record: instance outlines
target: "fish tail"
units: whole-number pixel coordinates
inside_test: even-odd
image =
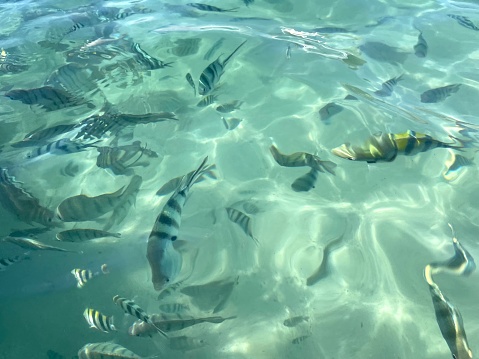
[[[181,184],[180,185],[179,191],[185,190],[189,190],[191,187],[197,180],[207,169],[208,167],[206,163],[208,159],[207,155],[203,160],[199,167],[189,176],[186,178],[186,182]]]

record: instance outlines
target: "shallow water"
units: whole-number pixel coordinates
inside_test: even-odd
[[[40,205],[54,211],[64,199],[78,195],[98,196],[128,185],[134,173],[142,177],[140,190],[125,219],[109,230],[122,236],[76,243],[61,243],[54,238],[57,232],[73,228],[104,228],[111,214],[86,222],[65,222],[35,236],[39,241],[82,253],[70,253],[30,250],[26,258],[0,272],[0,358],[73,358],[84,344],[113,341],[144,357],[205,358],[435,358],[453,357],[441,334],[423,272],[427,263],[447,261],[454,253],[450,223],[458,240],[474,259],[479,255],[476,233],[479,225],[476,154],[477,148],[478,31],[460,25],[450,14],[465,16],[479,27],[479,4],[475,1],[354,0],[310,2],[256,0],[247,6],[240,0],[207,3],[224,9],[239,8],[234,12],[201,11],[183,2],[140,1],[61,2],[1,1],[0,56],[0,166],[16,179],[16,185],[38,199]],[[182,258],[181,272],[161,294],[153,289],[146,253],[149,234],[168,197],[154,195],[167,181],[195,170],[206,155],[216,175],[193,185],[185,205],[176,246]],[[104,113],[138,114],[172,112],[179,119],[138,125],[78,143],[91,145],[80,152],[64,154],[50,153],[28,159],[27,154],[59,138],[74,138],[79,128],[30,147],[17,146],[27,134],[60,124],[78,125],[84,119]],[[189,344],[177,349],[164,337],[142,338],[128,336],[128,327],[137,319],[124,314],[111,300],[116,294],[133,300],[150,314],[158,313],[161,304],[179,303],[189,308],[180,315],[236,317],[219,324],[202,323],[168,335],[185,336],[203,341],[201,345]],[[464,144],[463,152],[441,147],[409,156],[398,155],[392,162],[367,163],[339,158],[330,151],[346,142],[359,145],[376,133],[400,134],[408,130],[425,133],[442,142]],[[475,271],[471,276],[440,274],[434,279],[448,300],[461,312],[471,352],[479,351],[478,281]],[[305,151],[337,164],[334,174],[320,172],[314,189],[295,193],[290,184],[310,169],[279,167],[269,151],[274,143],[283,154]],[[118,174],[97,166],[98,146],[126,146],[138,140],[158,157],[142,156],[126,174]],[[12,90],[37,88],[47,85],[60,87],[84,102],[50,110],[3,96]],[[198,81],[203,70],[219,56],[222,61],[244,41],[248,40],[229,61],[214,94],[216,103],[199,108]],[[0,237],[17,230],[43,227],[37,223],[28,223],[1,199]],[[87,306],[113,316],[119,332],[105,333],[89,328],[82,315]],[[452,84],[461,84],[457,92],[436,103],[420,102],[423,91]],[[226,216],[228,206],[249,214],[254,240]],[[137,42],[148,55],[171,65],[156,69],[145,68],[131,48]],[[86,268],[99,274],[78,289],[71,269]],[[0,241],[0,258],[11,258],[28,250]],[[374,93],[385,81],[403,75],[387,98]],[[428,46],[426,57],[418,57],[413,53],[420,31]],[[454,153],[469,159],[466,165],[447,171]],[[340,106],[340,112],[321,118],[321,109],[330,102]],[[240,100],[241,104],[231,113],[220,113],[215,107]],[[291,327],[282,324],[286,319],[298,316],[308,317]],[[195,82],[196,96],[184,76],[189,72]],[[222,44],[205,60],[207,52],[222,37]],[[100,273],[100,265],[107,263],[109,274]],[[326,271],[314,276],[323,261]],[[235,125],[228,128],[222,118],[230,119]]]

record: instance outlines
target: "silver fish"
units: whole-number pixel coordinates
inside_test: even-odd
[[[310,168],[312,169],[302,176],[301,176],[294,181],[291,186],[294,191],[299,192],[306,192],[312,189],[313,188],[315,188],[315,184],[319,173],[316,169],[312,168]]]
[[[109,342],[104,343],[91,343],[87,344],[79,350],[78,355],[79,359],[141,359],[143,358],[129,350],[117,344]]]
[[[328,103],[319,110],[319,112],[320,120],[324,122],[329,123],[329,119],[339,113],[343,111],[344,107],[337,104],[333,102],[329,102],[331,103]]]
[[[81,242],[99,238],[110,237],[120,238],[121,234],[119,233],[111,233],[106,231],[94,229],[71,229],[60,232],[56,234],[56,239],[60,241],[69,242]]]
[[[391,96],[392,92],[393,92],[394,88],[401,79],[402,81],[402,75],[395,77],[388,80],[382,83],[382,85],[381,89],[374,92],[377,95],[382,97],[386,97]]]
[[[199,167],[190,175],[186,175],[176,190],[164,206],[157,218],[148,239],[147,248],[147,257],[152,274],[152,282],[155,290],[160,290],[177,276],[181,269],[182,263],[182,258],[180,253],[173,247],[173,243],[177,238],[181,222],[181,214],[188,194],[191,187],[208,168],[207,161],[209,157],[205,157]]]
[[[83,269],[78,268],[71,270],[71,273],[75,278],[77,281],[77,286],[78,288],[82,288],[89,280],[93,278],[96,274],[93,274],[91,270],[87,269]]]
[[[259,244],[259,242],[252,233],[251,223],[251,219],[249,216],[238,210],[230,207],[229,206],[226,210],[229,219],[233,222],[239,225],[242,230],[258,244]]]
[[[8,237],[3,238],[3,241],[12,243],[20,247],[25,249],[36,250],[46,250],[66,252],[75,253],[80,253],[82,252],[73,251],[53,246],[46,244],[36,240],[30,238],[16,237],[6,236]]]
[[[204,96],[197,104],[196,106],[199,107],[206,107],[212,104],[217,100],[217,96],[212,94],[211,94]]]
[[[224,124],[227,130],[232,130],[239,126],[239,124],[243,121],[242,119],[234,118],[226,118],[222,117],[223,124]]]
[[[287,319],[283,321],[283,325],[289,327],[294,327],[302,323],[309,321],[310,318],[306,316],[296,316]]]
[[[200,348],[205,346],[207,344],[206,343],[203,339],[199,339],[193,338],[186,336],[181,336],[177,337],[173,337],[169,338],[169,340],[168,344],[171,349],[176,350],[187,351]]]
[[[228,103],[222,104],[221,104],[216,107],[216,111],[223,113],[229,113],[234,111],[240,109],[240,107],[243,103],[244,102],[239,100],[235,100]]]
[[[418,36],[418,40],[415,46],[414,47],[415,55],[418,57],[423,58],[427,56],[428,49],[428,45],[422,34],[422,32],[420,32]]]
[[[288,155],[284,154],[279,151],[275,145],[270,146],[270,150],[275,160],[280,166],[289,167],[297,167],[308,166],[322,172],[326,171],[334,175],[335,174],[334,170],[337,165],[330,161],[323,161],[317,156],[308,153],[302,152],[298,152]]]
[[[149,315],[133,301],[119,296],[118,294],[113,297],[113,302],[118,305],[123,309],[125,313],[132,315],[144,322],[152,325],[156,328],[158,332],[166,337],[166,333],[155,324],[151,319]]]
[[[60,135],[68,132],[74,129],[77,125],[67,125],[62,124],[42,129],[37,129],[27,134],[23,140],[19,142],[12,144],[12,147],[21,147],[32,146],[40,144],[47,140]]]
[[[33,151],[28,153],[26,156],[29,160],[30,159],[36,158],[46,154],[55,155],[62,155],[81,152],[87,149],[87,148],[94,147],[93,144],[82,144],[78,142],[73,141],[68,138],[63,138],[56,141],[50,143],[44,146],[39,147]]]
[[[313,274],[307,278],[307,285],[310,286],[316,284],[320,280],[326,277],[331,273],[330,264],[330,257],[331,253],[340,248],[342,244],[344,235],[341,236],[331,241],[324,247],[323,252],[323,258],[321,263],[317,270]]]
[[[194,92],[194,96],[196,96],[196,87],[193,79],[191,74],[189,73],[187,73],[185,77],[189,85],[193,88]]]
[[[159,307],[160,311],[164,313],[178,313],[182,312],[187,311],[189,310],[189,306],[187,304],[179,303],[166,303],[159,305]]]
[[[111,332],[117,330],[113,322],[113,317],[109,317],[104,315],[98,311],[91,308],[86,308],[83,314],[85,319],[90,326],[90,328],[94,328],[106,333]]]
[[[227,64],[235,53],[245,44],[247,40],[246,40],[240,44],[224,61],[220,61],[219,57],[213,62],[207,66],[200,76],[198,89],[198,93],[203,96],[207,95],[214,90],[225,70]]]
[[[30,89],[17,89],[9,91],[4,95],[13,100],[18,100],[25,104],[34,105],[38,105],[48,111],[52,111],[68,107],[77,106],[85,103],[85,100],[77,97],[62,89],[59,89],[48,86]]]
[[[187,38],[185,39],[178,39],[175,41],[176,45],[175,47],[171,49],[171,53],[176,56],[181,57],[188,56],[196,54],[199,50],[200,44],[202,39],[200,38]]]
[[[209,60],[213,55],[220,47],[225,39],[225,38],[221,37],[223,38],[218,39],[205,54],[204,56],[204,60]]]
[[[459,84],[454,84],[432,89],[426,91],[421,94],[421,103],[435,103],[443,101],[448,97],[454,93],[458,91],[461,85]]]
[[[460,25],[467,28],[472,30],[479,31],[479,27],[478,27],[468,18],[464,16],[456,15],[452,14],[448,14],[449,17],[455,19],[458,23]]]
[[[62,220],[66,222],[79,221],[90,221],[102,216],[107,213],[113,211],[115,207],[119,204],[121,195],[124,187],[122,187],[115,192],[103,194],[98,196],[92,197],[84,195],[79,195],[68,198],[61,202],[57,209],[57,213]]]
[[[223,9],[213,6],[207,4],[199,3],[188,3],[187,5],[195,8],[199,10],[205,11],[216,12],[236,12],[238,8],[239,7],[228,9]]]
[[[8,267],[25,259],[28,254],[29,253],[24,253],[23,255],[19,255],[12,257],[0,258],[0,271],[5,271]]]
[[[156,152],[149,150],[145,147],[142,147],[140,141],[135,141],[129,145],[111,147],[107,146],[101,147],[97,147],[98,155],[96,163],[98,167],[111,170],[116,175],[129,175],[133,174],[132,168],[140,166],[145,167],[150,163],[146,161],[139,162],[144,155],[150,157],[158,157]]]
[[[151,70],[159,69],[167,67],[171,67],[172,62],[166,63],[158,59],[154,58],[147,53],[142,49],[138,43],[134,43],[132,46],[132,50],[135,55],[136,53],[137,62],[144,66],[146,69]]]

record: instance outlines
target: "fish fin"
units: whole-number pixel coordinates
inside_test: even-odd
[[[190,175],[186,175],[181,182],[179,187],[177,191],[179,192],[184,190],[188,190],[206,170],[208,166],[206,164],[208,159],[207,155],[203,160],[199,167]]]

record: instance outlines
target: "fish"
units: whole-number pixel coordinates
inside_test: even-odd
[[[415,44],[413,48],[417,57],[423,58],[427,56],[428,49],[428,45],[422,34],[422,32],[420,32],[418,36],[418,40],[416,44]]]
[[[399,76],[395,77],[388,80],[382,83],[381,89],[374,92],[377,95],[382,97],[386,97],[391,96],[394,88],[400,80],[402,80],[403,74]]]
[[[54,212],[40,205],[39,200],[19,186],[18,182],[14,181],[14,178],[9,175],[7,169],[3,168],[0,168],[0,202],[6,210],[17,216],[19,220],[29,223],[34,222],[49,227],[58,225]]]
[[[15,63],[0,63],[0,74],[4,73],[8,73],[15,74],[25,71],[29,69],[28,65],[19,64]]]
[[[461,85],[459,84],[454,84],[432,89],[426,91],[421,94],[421,103],[435,103],[443,101],[448,97],[454,93],[458,91]]]
[[[245,44],[247,40],[244,40],[224,61],[220,61],[219,57],[214,61],[207,66],[203,71],[200,76],[198,88],[198,93],[203,96],[207,95],[214,90],[225,70],[226,66],[234,54]]]
[[[225,208],[229,219],[234,223],[238,224],[243,231],[257,243],[255,244],[259,244],[259,242],[256,237],[252,234],[251,222],[251,218],[249,216],[238,210],[230,207],[226,207],[228,208]]]
[[[206,107],[212,104],[216,101],[217,97],[216,95],[210,94],[205,96],[197,103],[196,107]]]
[[[416,131],[409,130],[404,133],[398,134],[387,134],[379,133],[372,136],[361,146],[352,146],[348,143],[332,149],[332,153],[339,157],[355,161],[366,161],[367,163],[386,162],[391,162],[400,154],[408,156],[427,151],[436,148],[442,148],[461,149],[463,146],[452,143],[446,143],[437,140],[428,135],[415,132]]]
[[[38,129],[26,135],[24,139],[16,143],[12,144],[12,147],[21,147],[34,146],[44,142],[44,141],[68,132],[72,130],[76,127],[76,124],[62,124],[54,126],[43,129]]]
[[[85,319],[90,326],[90,328],[94,328],[106,333],[112,332],[117,330],[113,323],[114,319],[113,317],[109,317],[104,315],[98,311],[91,308],[86,308],[83,314]]]
[[[73,141],[68,138],[63,138],[58,140],[37,148],[33,151],[29,152],[25,157],[29,159],[33,159],[47,154],[54,155],[62,155],[76,153],[84,151],[88,148],[95,147],[93,144],[82,144],[78,142]]]
[[[121,234],[119,233],[111,233],[106,231],[94,229],[71,229],[60,232],[56,234],[56,239],[60,241],[69,242],[81,242],[99,238],[110,237],[120,238]]]
[[[47,111],[54,111],[68,107],[77,106],[85,103],[85,101],[81,98],[74,96],[65,90],[54,88],[50,86],[42,86],[44,87],[29,89],[19,89],[11,90],[5,93],[5,96],[13,100],[18,100],[25,104],[34,105],[38,105]]]
[[[312,168],[310,168],[312,169],[302,176],[298,178],[293,182],[291,186],[294,191],[299,192],[306,192],[312,189],[313,188],[315,188],[315,184],[319,173],[316,169]]]
[[[176,177],[170,180],[163,185],[156,193],[157,196],[162,196],[170,193],[177,189],[181,182],[184,178],[192,176],[195,171],[188,172],[188,174]],[[217,178],[214,172],[213,172],[216,167],[214,164],[208,166],[205,170],[198,178],[194,183],[198,183],[206,179],[204,177],[209,177],[215,179]]]
[[[344,107],[333,102],[329,102],[331,103],[328,103],[319,110],[319,116],[321,121],[329,123],[329,119],[344,110]]]
[[[324,247],[323,252],[323,257],[322,261],[320,265],[314,273],[308,277],[306,283],[308,287],[315,284],[320,280],[326,277],[331,273],[330,264],[330,257],[331,253],[340,248],[342,244],[344,235],[342,235],[337,238],[331,241]]]
[[[122,194],[119,199],[119,203],[116,205],[110,218],[104,227],[104,230],[108,230],[114,225],[119,225],[125,219],[129,212],[132,206],[134,206],[136,202],[136,198],[138,194],[143,180],[141,176],[135,175],[131,178],[130,182]]]
[[[223,124],[224,124],[226,129],[228,130],[232,130],[239,126],[242,121],[243,121],[242,119],[234,118],[228,118],[222,117]]]
[[[78,355],[79,359],[143,359],[133,352],[118,344],[113,343],[109,342],[103,343],[89,343],[84,346],[79,350]]]
[[[65,249],[43,243],[34,239],[21,237],[14,237],[8,236],[1,239],[5,242],[9,242],[14,244],[22,248],[32,250],[46,250],[66,252],[75,253],[83,253],[79,252]]]
[[[287,319],[283,321],[283,325],[287,327],[294,327],[304,322],[310,321],[309,320],[310,318],[306,316],[296,316]]]
[[[309,335],[305,335],[297,337],[290,342],[293,344],[299,344],[311,336]]]
[[[46,227],[42,228],[30,228],[24,229],[14,230],[10,232],[9,236],[16,237],[24,237],[37,238],[37,234],[42,234],[47,232],[50,231],[50,228]]]
[[[189,73],[187,73],[185,77],[189,85],[193,88],[194,92],[194,96],[196,96],[196,87],[193,79],[191,74]]]
[[[186,201],[186,198],[192,185],[206,172],[208,167],[207,163],[208,157],[205,157],[199,167],[190,175],[185,176],[178,187],[169,199],[162,209],[156,220],[148,239],[147,248],[147,257],[150,267],[152,275],[152,283],[156,291],[162,290],[169,282],[173,281],[180,271],[182,264],[182,258],[180,253],[173,247],[173,243],[177,238],[181,221],[181,214]]]
[[[176,45],[173,49],[172,47],[171,53],[176,56],[181,57],[188,56],[196,54],[199,50],[200,42],[201,42],[201,38],[188,38],[186,39],[178,39],[175,41]]]
[[[202,11],[219,12],[236,12],[238,8],[239,7],[228,9],[223,9],[213,6],[207,4],[199,3],[188,3],[185,5],[190,6]]]
[[[82,269],[76,268],[71,271],[71,272],[74,276],[77,281],[77,286],[78,288],[82,288],[87,282],[95,276],[97,276],[91,270],[87,269]]]
[[[446,163],[446,169],[443,173],[443,176],[446,180],[451,181],[457,178],[461,169],[467,166],[471,166],[474,164],[473,160],[465,157],[459,154],[451,153],[451,157]]]
[[[299,167],[308,166],[317,170],[320,172],[328,172],[335,175],[334,169],[338,166],[334,162],[321,160],[319,157],[305,152],[296,152],[292,154],[288,155],[284,154],[279,151],[275,145],[270,146],[270,150],[275,160],[280,166],[287,167]]]
[[[101,146],[96,147],[99,154],[96,163],[98,167],[111,170],[116,175],[129,175],[133,174],[132,168],[140,166],[144,167],[148,166],[149,162],[138,162],[145,155],[149,157],[158,157],[156,152],[149,150],[145,147],[141,147],[140,141],[135,141],[130,145],[110,147],[108,146],[99,147]]]
[[[71,222],[90,221],[102,216],[107,213],[113,211],[120,201],[120,198],[124,187],[123,187],[112,193],[108,193],[93,197],[85,195],[79,195],[70,197],[62,201],[57,208],[57,212],[60,219],[65,222]]]
[[[240,107],[243,103],[243,101],[235,100],[228,103],[218,105],[215,109],[219,112],[222,113],[229,113],[240,109]]]
[[[164,313],[177,313],[187,311],[189,310],[189,306],[185,304],[181,303],[167,303],[165,304],[160,304],[159,307],[160,311]]]
[[[451,14],[447,14],[450,18],[455,19],[458,23],[460,25],[467,28],[472,30],[479,31],[479,27],[478,27],[468,18],[464,16]]]
[[[186,351],[200,348],[205,346],[206,344],[205,340],[201,339],[192,338],[187,336],[179,336],[177,337],[173,337],[169,338],[169,340],[168,344],[171,349],[176,350]]]
[[[223,38],[218,39],[205,54],[203,58],[205,60],[209,60],[213,55],[221,46],[225,39],[225,38],[221,37]]]
[[[0,258],[0,271],[4,271],[10,266],[23,260],[27,258],[28,252],[21,255],[17,255],[13,257],[10,257]]]
[[[138,306],[134,301],[121,297],[118,295],[113,296],[113,302],[122,308],[124,312],[133,316],[146,323],[153,325],[157,330],[161,334],[166,337],[167,337],[166,333],[156,325],[143,309]]]
[[[153,57],[148,54],[142,49],[138,43],[134,43],[132,46],[132,51],[136,54],[137,62],[144,66],[146,69],[151,70],[159,69],[167,67],[171,67],[172,62],[170,62],[166,63]]]

